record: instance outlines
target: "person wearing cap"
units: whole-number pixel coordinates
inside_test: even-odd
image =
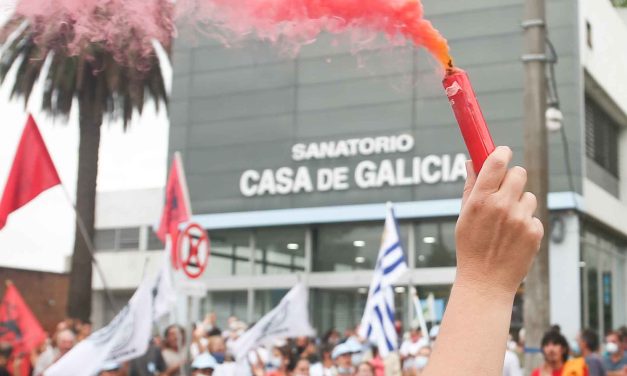
[[[216,368],[218,364],[215,358],[207,352],[204,352],[195,357],[195,358],[191,365],[192,376],[211,376]]]
[[[98,374],[98,376],[119,376],[121,375],[121,371],[120,369],[121,367],[119,363],[115,362],[108,361],[102,366]]]
[[[352,359],[353,349],[349,344],[345,343],[341,343],[334,347],[332,354],[332,357],[335,363],[338,376],[339,375],[353,375],[355,370],[352,363]]]

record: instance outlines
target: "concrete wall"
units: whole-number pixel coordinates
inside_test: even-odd
[[[311,168],[345,165],[352,168],[361,158],[301,163],[291,161],[290,148],[295,143],[411,133],[416,138],[416,146],[410,154],[418,156],[466,152],[440,82],[441,76],[435,63],[422,51],[415,52],[410,48],[386,48],[352,54],[348,46],[327,35],[304,48],[297,59],[285,58],[273,47],[263,43],[246,41],[227,49],[215,41],[178,39],[174,58],[174,84],[171,114],[170,152],[182,150],[194,210],[197,214],[220,212],[381,202],[422,200],[460,197],[462,182],[365,190],[351,189],[344,191],[252,198],[244,198],[239,191],[239,179],[244,170],[306,165]],[[469,71],[497,144],[511,145],[516,153],[515,162],[522,165],[522,87],[523,66],[520,60],[523,49],[521,22],[523,18],[523,2],[519,0],[484,0],[469,2],[446,0],[429,0],[424,3],[427,15],[449,40],[456,63]],[[578,26],[576,4],[566,0],[548,1],[548,14],[551,36],[561,58],[557,75],[568,136],[576,190],[581,190],[581,138],[577,91],[580,86],[576,31]],[[551,189],[555,191],[570,191],[563,157],[564,153],[559,135],[552,135],[550,155]]]
[[[627,24],[621,19],[620,10],[624,16],[625,10],[612,7],[610,2],[589,0],[579,0],[580,8],[579,19],[580,39],[579,48],[581,52],[583,69],[580,73],[586,84],[586,91],[596,99],[603,107],[622,127],[619,142],[619,179],[618,197],[609,193],[601,187],[603,183],[590,176],[584,182],[583,190],[586,210],[592,216],[609,226],[627,235],[627,84],[627,70],[623,67],[627,66],[627,50],[624,45],[627,38]],[[588,46],[587,30],[589,25],[591,31],[590,38],[593,47]],[[583,96],[580,100],[583,108]],[[589,170],[586,175],[591,175]]]

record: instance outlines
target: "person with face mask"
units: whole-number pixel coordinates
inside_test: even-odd
[[[337,375],[353,375],[355,370],[352,363],[352,350],[350,346],[345,343],[341,343],[334,347],[332,354],[332,357],[335,363]]]
[[[290,362],[289,355],[289,350],[285,347],[275,347],[272,352],[267,365],[266,364],[266,368],[269,372],[266,373],[266,376],[288,376],[288,367]]]
[[[215,359],[218,364],[223,364],[225,360],[226,349],[226,345],[224,339],[220,336],[210,336],[207,341],[207,347],[208,351]]]
[[[607,371],[607,376],[622,376],[627,375],[627,353],[622,345],[625,339],[622,333],[618,331],[615,331],[608,333],[605,339],[605,350],[606,354],[603,359],[603,363]]]

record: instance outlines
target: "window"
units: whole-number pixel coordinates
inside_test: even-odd
[[[139,250],[140,227],[131,227],[129,228],[108,229],[96,230],[94,238],[94,243],[96,251],[107,251],[130,250]]]
[[[250,275],[252,271],[250,260],[251,256],[250,239],[250,231],[232,230],[230,231],[215,231],[209,232],[211,247],[211,252],[207,268],[205,275],[216,276],[245,275]]]
[[[383,229],[383,221],[373,224],[323,225],[315,231],[316,246],[314,247],[313,270],[321,272],[336,271],[373,270],[377,260]],[[401,243],[406,253],[408,242],[408,226],[400,224],[399,228],[401,233]]]
[[[228,330],[228,319],[230,316],[234,316],[241,320],[246,321],[247,315],[247,291],[218,291],[208,293],[201,305],[201,317],[208,312],[215,312],[217,320],[217,326],[223,330]]]
[[[137,250],[139,247],[139,241],[140,233],[139,228],[123,228],[118,230],[118,245],[117,249],[124,250]]]
[[[305,228],[277,228],[275,229],[261,229],[256,231],[255,274],[277,274],[305,272]]]
[[[95,249],[99,251],[102,250],[116,250],[116,229],[106,229],[104,230],[95,230],[94,243]]]
[[[455,220],[444,220],[446,221],[428,222],[423,222],[415,225],[416,245],[416,268],[429,267],[451,267],[456,266],[455,241]]]
[[[586,155],[613,176],[618,178],[618,141],[620,128],[617,122],[594,100],[590,97],[586,96],[585,106],[586,136]]]
[[[157,237],[156,232],[157,229],[151,226],[148,230],[148,237],[147,250],[163,250],[165,245],[161,242],[161,240]]]

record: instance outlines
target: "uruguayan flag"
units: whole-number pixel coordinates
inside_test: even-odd
[[[382,240],[366,305],[360,328],[360,335],[377,345],[380,354],[384,357],[397,349],[398,343],[397,335],[394,325],[395,316],[394,307],[394,296],[393,285],[407,269],[405,258],[400,240],[400,236],[392,205],[388,203],[383,235]]]

